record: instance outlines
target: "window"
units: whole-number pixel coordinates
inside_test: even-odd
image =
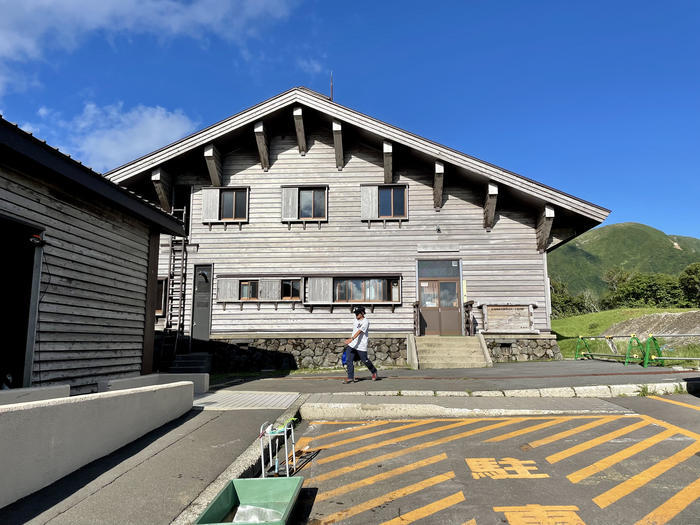
[[[399,278],[336,278],[334,281],[334,302],[400,302],[399,283]]]
[[[300,300],[300,280],[296,279],[294,280],[282,280],[281,285],[281,296],[282,300]]]
[[[379,212],[378,214],[380,218],[401,218],[406,216],[405,190],[405,186],[393,186],[389,187],[378,187],[379,195],[378,194],[379,207]]]
[[[222,220],[247,220],[247,189],[243,188],[241,189],[222,189],[220,192],[220,213],[219,218]]]
[[[326,188],[301,188],[299,191],[299,219],[326,219]]]
[[[157,281],[157,291],[156,293],[157,301],[155,313],[156,316],[164,316],[166,311],[166,304],[167,282],[167,278],[159,278]]]
[[[239,286],[239,299],[243,301],[244,300],[258,300],[259,296],[258,294],[259,284],[257,280],[249,280],[245,281],[241,280]]]

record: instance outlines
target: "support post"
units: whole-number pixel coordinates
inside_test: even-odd
[[[212,186],[218,187],[222,185],[222,166],[219,152],[215,145],[212,143],[206,145],[204,148],[204,154]]]
[[[344,164],[343,148],[342,139],[342,126],[340,122],[336,120],[333,120],[332,125],[335,152],[336,164],[338,171],[342,171]]]
[[[393,176],[392,153],[393,147],[391,142],[387,141],[383,141],[383,152],[384,174],[384,184],[391,184],[393,181]]]
[[[151,172],[151,179],[157,194],[161,208],[168,212],[172,211],[171,195],[172,193],[172,180],[169,174],[162,168],[158,167]]]
[[[440,161],[435,161],[434,176],[433,190],[434,204],[435,211],[440,211],[442,206],[443,196],[444,172],[444,164]]]
[[[484,227],[487,231],[491,231],[494,225],[496,207],[498,195],[498,187],[496,184],[489,182],[488,185],[484,206]]]
[[[540,213],[537,224],[537,247],[540,252],[544,252],[548,245],[553,221],[555,214],[554,209],[550,204],[546,204],[542,212]]]
[[[270,169],[269,153],[267,136],[262,121],[258,121],[254,126],[255,136],[262,168],[266,172]]]
[[[300,155],[304,157],[307,151],[307,146],[305,136],[304,124],[303,119],[302,108],[298,106],[293,109],[293,114],[298,145]]]

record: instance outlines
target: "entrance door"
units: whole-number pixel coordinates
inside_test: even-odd
[[[197,265],[194,269],[195,276],[194,281],[193,311],[192,334],[192,338],[196,340],[208,340],[210,335],[211,296],[212,288],[212,265]]]
[[[455,280],[425,280],[421,279],[419,284],[420,292],[420,312],[423,319],[425,335],[461,335],[462,331],[461,322],[461,310],[459,304],[459,282]]]
[[[438,260],[418,260],[419,295],[421,331],[423,335],[462,335],[462,325],[460,277],[459,260],[440,259]]]

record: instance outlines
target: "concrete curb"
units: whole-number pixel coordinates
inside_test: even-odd
[[[194,522],[231,479],[257,476],[260,471],[260,445],[257,439],[208,486],[170,523],[174,525],[188,525]],[[301,408],[311,394],[300,394],[294,403],[275,421],[274,425],[282,425],[291,418],[298,417]]]
[[[324,395],[380,396],[415,397],[524,397],[561,398],[602,398],[632,396],[649,395],[663,395],[688,393],[688,384],[682,381],[677,382],[627,384],[611,385],[598,385],[567,387],[556,387],[533,389],[489,390],[471,391],[409,390],[398,390],[324,393]]]

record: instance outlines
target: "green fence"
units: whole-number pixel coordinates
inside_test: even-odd
[[[676,337],[697,337],[700,341],[700,334],[671,334],[649,335],[643,343],[634,333],[630,335],[586,336],[578,336],[576,347],[575,359],[589,358],[600,359],[613,359],[623,361],[626,367],[629,363],[640,364],[645,368],[651,365],[658,366],[664,366],[667,361],[700,361],[700,357],[694,356],[687,356],[667,355],[670,350],[667,344],[663,344],[663,340]]]

